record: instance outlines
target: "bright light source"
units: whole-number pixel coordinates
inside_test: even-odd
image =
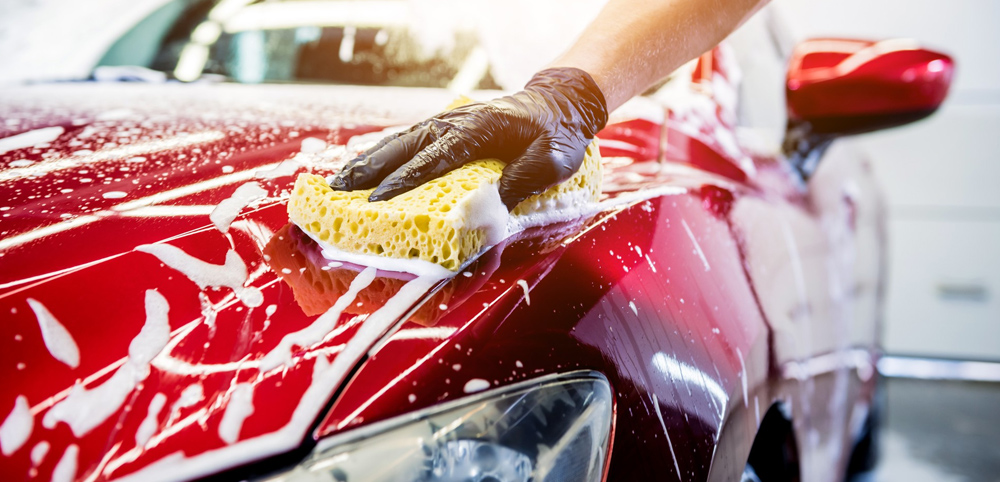
[[[196,43],[207,46],[209,46],[215,43],[221,35],[222,29],[220,23],[210,21],[200,23],[191,34],[191,40]]]
[[[174,76],[179,80],[187,82],[197,80],[201,75],[209,56],[209,48],[204,45],[190,43],[185,45],[181,53],[177,66],[174,71]]]
[[[344,63],[348,63],[353,59],[355,40],[356,28],[352,26],[347,26],[343,28],[343,36],[339,50],[339,59]]]

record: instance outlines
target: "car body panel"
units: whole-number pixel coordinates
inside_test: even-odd
[[[168,480],[204,476],[305,447],[316,439],[463,397],[468,380],[481,378],[494,388],[552,373],[588,368],[607,375],[615,391],[616,415],[608,480],[672,477],[728,481],[741,472],[762,415],[774,403],[787,403],[794,414],[809,480],[833,480],[845,461],[853,414],[864,411],[874,379],[862,375],[875,355],[868,305],[877,304],[878,273],[865,272],[865,290],[836,291],[857,276],[830,264],[879,241],[869,236],[863,246],[844,241],[855,233],[845,214],[844,184],[864,170],[818,178],[832,186],[813,199],[775,157],[754,157],[719,140],[736,138],[727,117],[732,107],[703,92],[695,105],[666,107],[644,98],[617,112],[605,133],[605,195],[598,209],[580,218],[522,233],[488,251],[464,274],[440,285],[382,272],[317,342],[291,348],[287,365],[261,371],[260,363],[287,335],[318,322],[341,293],[316,287],[344,286],[362,267],[325,269],[311,242],[288,224],[284,205],[295,171],[330,172],[361,145],[356,140],[431,114],[451,99],[446,91],[347,87],[195,85],[67,85],[20,87],[0,101],[12,119],[2,137],[60,124],[65,132],[49,146],[30,147],[0,155],[10,173],[3,188],[13,193],[0,228],[0,312],[6,318],[0,372],[8,383],[0,402],[0,413],[12,413],[19,395],[30,405],[31,435],[12,455],[0,458],[0,473],[45,477],[70,456],[78,479]],[[246,266],[246,287],[261,290],[259,305],[240,287],[204,288],[137,245],[166,242],[207,263],[222,265],[231,250]],[[48,413],[79,387],[120,393],[121,403],[88,433],[74,433],[66,423],[45,423]],[[79,367],[65,366],[47,349],[28,298],[38,300],[66,328],[79,348]],[[245,182],[258,182],[269,195],[241,212],[225,235],[211,224],[208,214]],[[163,324],[163,301],[169,306],[169,336],[147,366],[133,366],[143,350],[129,348],[147,322]],[[321,152],[299,152],[306,137],[322,138],[331,147]],[[256,175],[291,159],[300,165],[283,176]],[[856,292],[865,294],[865,310],[843,311]],[[69,409],[101,412],[100,402],[67,404]],[[878,225],[878,215],[866,207],[863,226]],[[163,143],[126,152],[112,150],[165,139]],[[843,328],[848,319],[860,327],[853,338]],[[33,463],[31,455],[44,443],[49,452]],[[52,164],[63,168],[32,174],[31,169]]]

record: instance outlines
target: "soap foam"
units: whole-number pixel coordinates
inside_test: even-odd
[[[82,437],[104,422],[117,412],[138,383],[146,379],[150,371],[150,361],[168,344],[170,330],[168,318],[169,306],[165,298],[155,290],[147,290],[145,300],[146,313],[147,319],[139,334],[129,344],[129,356],[107,381],[89,390],[81,384],[77,384],[72,387],[67,397],[50,408],[43,418],[43,424],[46,428],[53,429],[59,421],[66,422],[77,437]]]
[[[32,462],[33,466],[37,467],[39,465],[43,462],[50,449],[50,444],[46,441],[41,441],[33,447],[30,454],[30,458]]]
[[[31,434],[34,422],[26,399],[23,395],[19,395],[15,400],[15,405],[0,427],[0,450],[5,456],[9,456],[18,450],[27,441]]]
[[[490,384],[487,380],[477,378],[473,378],[466,383],[464,387],[464,392],[469,394],[481,391],[489,388]]]
[[[418,277],[405,284],[394,297],[365,319],[363,324],[331,363],[323,356],[315,357],[311,384],[302,396],[288,424],[274,432],[244,440],[239,440],[226,447],[201,453],[193,457],[187,457],[180,451],[169,454],[159,460],[117,480],[121,482],[150,482],[192,479],[217,470],[221,467],[230,467],[283,452],[300,443],[327,402],[331,393],[344,382],[346,377],[371,346],[380,339],[405,312],[439,282],[440,278]]]
[[[166,401],[166,396],[161,393],[157,393],[151,401],[147,411],[147,415],[141,423],[136,433],[136,446],[141,447],[145,445],[155,433],[159,423],[158,420],[159,413],[162,409]]]
[[[256,171],[254,175],[255,179],[276,179],[293,175],[298,169],[302,167],[301,163],[294,159],[289,159],[281,162],[276,166],[274,168]]]
[[[372,203],[367,200],[371,190],[334,191],[323,177],[309,174],[299,175],[289,200],[288,211],[290,220],[326,247],[335,246],[340,252],[327,250],[333,259],[345,260],[344,252],[396,260],[422,260],[455,272],[471,260],[515,231],[550,221],[553,217],[562,218],[580,204],[590,204],[599,198],[602,174],[599,151],[593,142],[588,148],[582,167],[567,180],[522,202],[509,215],[500,198],[498,186],[505,163],[492,159],[471,162],[388,200]],[[376,261],[351,258],[364,264],[375,265]],[[420,269],[419,265],[401,268],[410,271]],[[511,218],[517,222],[510,227]]]
[[[230,197],[219,203],[215,209],[210,213],[210,219],[219,231],[226,234],[232,222],[245,207],[254,202],[263,199],[267,196],[267,191],[255,182],[249,182],[241,185],[236,189]]]
[[[148,253],[155,256],[166,265],[181,272],[203,290],[207,287],[227,287],[233,290],[237,297],[248,307],[258,307],[264,302],[262,294],[256,287],[243,287],[249,275],[243,259],[231,248],[226,254],[225,264],[221,265],[212,264],[191,256],[181,249],[169,244],[149,244],[136,247],[137,251]]]
[[[342,312],[355,298],[360,291],[368,286],[375,279],[376,269],[369,266],[355,277],[346,293],[341,296],[330,309],[305,328],[285,335],[277,346],[260,359],[259,369],[263,372],[269,371],[278,367],[291,364],[291,351],[294,346],[308,347],[321,341],[334,327],[339,319]]]
[[[301,142],[301,152],[304,153],[312,154],[321,152],[326,149],[327,145],[326,142],[320,139],[312,137],[307,137],[309,138],[304,138]]]
[[[76,480],[79,450],[77,445],[73,444],[68,446],[53,471],[51,479],[52,482],[71,482]]]
[[[12,136],[0,139],[0,156],[10,151],[31,147],[41,144],[49,143],[57,139],[64,131],[64,127],[56,126],[33,130]]]
[[[410,273],[418,276],[445,277],[453,275],[451,271],[437,264],[420,259],[390,258],[366,254],[355,253],[344,251],[322,240],[317,236],[305,230],[301,231],[315,241],[321,249],[322,256],[328,260],[375,268],[385,271],[404,273]]]
[[[244,422],[254,411],[253,402],[253,386],[249,383],[240,383],[235,386],[231,394],[221,421],[219,425],[218,431],[220,438],[229,444],[231,444],[237,441]]]
[[[44,343],[52,356],[56,359],[72,368],[78,367],[80,362],[79,350],[72,336],[68,331],[52,314],[42,303],[32,298],[27,298],[27,302],[35,314],[40,327]]]

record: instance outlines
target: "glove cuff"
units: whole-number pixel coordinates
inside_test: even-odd
[[[591,75],[583,70],[571,67],[556,67],[539,71],[525,86],[525,89],[553,90],[564,96],[569,103],[577,108],[581,115],[583,133],[588,139],[592,139],[606,124],[608,119],[607,105],[604,95]]]

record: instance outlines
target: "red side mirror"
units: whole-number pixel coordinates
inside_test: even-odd
[[[921,48],[912,40],[889,40],[878,42],[838,39],[812,39],[800,43],[793,52],[787,75],[786,89],[789,118],[792,123],[808,123],[812,134],[846,135],[900,125],[925,117],[935,111],[945,99],[953,76],[954,62],[949,56]]]

